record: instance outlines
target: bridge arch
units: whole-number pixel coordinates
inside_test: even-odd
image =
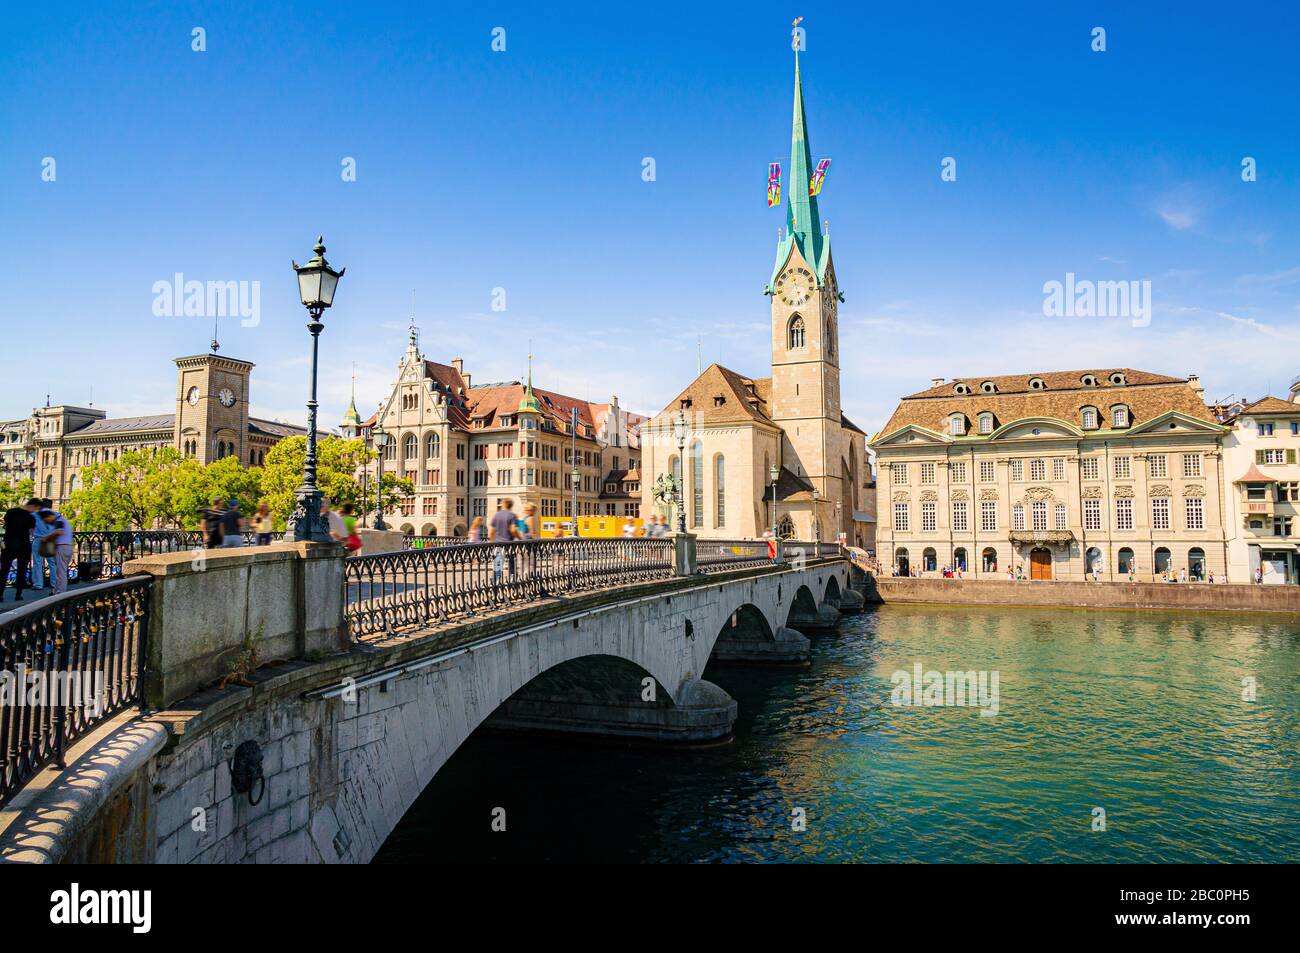
[[[832,605],[838,605],[841,598],[841,590],[839,582],[835,574],[831,574],[827,580],[823,597],[823,601]]]
[[[806,585],[800,584],[796,590],[790,606],[785,625],[791,625],[794,618],[798,615],[813,615],[817,613],[818,605],[811,589]]]

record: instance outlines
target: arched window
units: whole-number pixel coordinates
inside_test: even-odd
[[[777,529],[777,533],[780,538],[785,539],[792,539],[795,533],[793,521],[788,514],[780,520]]]
[[[53,476],[47,476],[44,485],[44,493],[47,498],[52,498],[54,495],[54,480]]]
[[[1098,413],[1097,408],[1091,406],[1082,407],[1082,426],[1084,430],[1097,429],[1098,425]]]
[[[993,432],[994,428],[994,418],[992,413],[985,412],[979,415],[979,432],[982,434],[989,434]]]
[[[416,460],[418,456],[418,440],[415,434],[411,433],[406,435],[403,442],[403,460],[407,462]]]
[[[426,460],[433,461],[440,459],[440,436],[436,433],[432,433],[428,435],[426,442]]]
[[[953,563],[953,568],[962,572],[967,571],[967,553],[964,548],[959,547],[954,550]]]
[[[689,452],[691,457],[692,479],[692,500],[691,523],[692,527],[704,527],[704,467],[702,441],[696,440],[690,444]]]
[[[725,527],[725,463],[723,454],[717,454],[714,459],[715,501],[715,527]]]
[[[806,335],[805,324],[801,316],[795,315],[790,322],[788,332],[788,345],[790,349],[800,349],[805,347],[806,339]]]
[[[1112,427],[1117,428],[1123,428],[1129,426],[1129,410],[1127,405],[1115,405],[1111,408],[1112,416]]]
[[[1119,549],[1117,561],[1117,570],[1119,575],[1128,575],[1136,571],[1136,567],[1134,557],[1134,553],[1131,548],[1126,547]]]
[[[827,353],[829,357],[833,357],[835,353],[835,324],[833,319],[827,320],[826,343]]]
[[[927,548],[923,550],[922,559],[922,571],[929,572],[934,572],[937,568],[937,554],[934,548]]]
[[[988,547],[983,550],[981,558],[982,562],[982,572],[997,572],[997,554],[995,549]]]
[[[961,436],[965,434],[966,425],[964,416],[960,414],[955,414],[950,417],[949,426],[951,436]]]
[[[1170,567],[1171,554],[1169,548],[1161,547],[1155,550],[1154,555],[1154,572],[1158,575],[1168,571]]]
[[[1205,581],[1206,575],[1205,554],[1204,550],[1198,547],[1194,547],[1189,550],[1188,559],[1188,574],[1190,579],[1194,581]]]
[[[76,491],[78,484],[78,478],[76,474],[71,474],[68,479],[68,491],[69,495]]]

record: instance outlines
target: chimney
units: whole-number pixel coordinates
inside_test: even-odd
[[[945,382],[945,379],[941,377],[937,378],[933,378],[931,384],[932,387],[942,386]]]
[[[451,365],[457,373],[463,376],[463,359],[459,357],[454,357],[451,362]]]
[[[1189,386],[1192,390],[1203,397],[1204,389],[1199,380],[1199,375],[1194,373],[1190,373],[1187,378]]]

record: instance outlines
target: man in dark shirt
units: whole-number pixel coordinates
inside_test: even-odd
[[[220,498],[214,498],[211,508],[206,508],[201,511],[202,522],[204,529],[205,543],[208,548],[217,548],[223,545],[223,531],[224,501]]]
[[[222,546],[226,548],[236,548],[243,546],[243,537],[244,519],[238,508],[238,501],[232,497],[228,502],[228,506],[222,514]]]
[[[0,596],[1,600],[11,565],[16,565],[15,601],[20,601],[26,585],[26,578],[32,551],[32,535],[36,525],[34,514],[40,507],[40,500],[30,499],[24,506],[11,508],[4,514],[4,526],[3,547],[0,551]]]

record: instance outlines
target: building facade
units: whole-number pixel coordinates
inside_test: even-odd
[[[533,503],[544,527],[554,532],[572,515],[576,482],[577,516],[640,517],[639,429],[646,417],[626,411],[614,396],[608,404],[595,404],[533,386],[530,371],[527,380],[475,385],[459,357],[447,365],[424,359],[414,329],[391,390],[374,415],[363,421],[352,405],[344,419],[343,434],[359,436],[373,449],[376,423],[390,436],[384,452],[384,471],[411,479],[416,493],[386,509],[385,520],[392,528],[418,535],[464,536],[476,516],[488,520],[506,498],[513,500],[516,513]],[[376,486],[377,462],[371,462],[363,475],[368,487]]]
[[[306,433],[305,428],[252,417],[249,412],[249,388],[253,363],[212,353],[174,359],[177,367],[175,412],[153,415],[110,419],[103,410],[66,405],[37,407],[27,422],[37,491],[60,507],[84,482],[83,469],[94,464],[111,461],[127,451],[170,447],[204,464],[232,455],[246,466],[262,465],[267,452],[282,438]]]
[[[36,475],[36,455],[31,436],[29,419],[24,419],[0,422],[0,482],[10,486],[15,486],[24,480],[31,479],[35,485]]]
[[[770,297],[772,376],[757,378],[711,364],[643,429],[642,506],[654,507],[653,484],[660,475],[673,472],[683,490],[688,531],[707,538],[753,538],[770,528],[787,538],[835,540],[863,545],[868,520],[861,504],[866,485],[865,434],[842,415],[840,403],[840,355],[837,321],[842,294],[812,188],[812,164],[801,79],[796,52],[792,142],[786,224],[764,294]],[[689,431],[680,449],[673,429],[680,415]]]
[[[1297,584],[1300,580],[1300,451],[1300,377],[1292,383],[1288,399],[1269,397],[1228,409],[1223,421],[1230,429],[1223,441],[1224,470],[1227,476],[1225,529],[1228,537],[1229,576],[1235,583],[1257,580],[1265,584]]]
[[[1166,575],[1223,581],[1228,564],[1223,512],[1224,461],[1220,440],[1227,432],[1206,406],[1198,379],[1169,377],[1130,369],[1106,369],[932,381],[931,388],[903,398],[886,425],[872,440],[878,471],[878,554],[882,564],[903,574],[940,575],[946,567],[970,576],[1016,573],[1031,579],[1084,579],[1085,573],[1109,580],[1162,580]]]

